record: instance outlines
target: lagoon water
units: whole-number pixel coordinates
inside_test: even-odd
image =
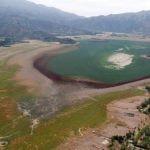
[[[125,82],[129,82],[133,80],[136,80],[144,78],[150,76],[150,60],[148,59],[142,58],[141,55],[149,55],[150,53],[150,43],[146,42],[128,41],[110,40],[106,40],[108,41],[95,42],[97,41],[81,41],[80,46],[78,49],[52,57],[46,57],[46,59],[42,62],[47,71],[51,71],[57,74],[67,77],[71,77],[84,78],[93,80],[100,81],[110,84],[117,84]],[[115,54],[120,53],[125,55],[126,56],[132,56],[132,60],[129,61],[132,61],[123,67],[118,69],[117,69],[114,63],[107,60],[113,55],[120,56]],[[120,58],[116,59],[120,60]]]

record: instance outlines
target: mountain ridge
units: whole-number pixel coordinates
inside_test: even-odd
[[[71,26],[74,27],[82,29],[84,28],[85,30],[87,29],[92,32],[118,32],[127,33],[131,32],[133,33],[137,32],[146,33],[150,33],[150,11],[139,11],[141,12],[133,13],[129,13],[115,14],[111,14],[106,16],[100,15],[102,16],[90,17],[85,19],[85,18],[74,21],[71,22]]]
[[[83,33],[86,31],[81,31],[75,28],[66,25],[67,23],[62,24],[62,22],[66,22],[77,19],[82,18],[82,17],[69,13],[60,10],[52,7],[50,8],[43,5],[39,5],[29,1],[25,0],[0,0],[0,21],[1,19],[0,26],[0,36],[2,37],[6,36],[7,37],[13,37],[15,36],[21,38],[21,37],[26,38],[39,38],[57,34],[76,34]]]
[[[9,37],[30,38],[34,38],[41,39],[49,37],[52,35],[56,36],[57,35],[69,35],[90,34],[94,34],[102,32],[110,32],[133,33],[150,33],[150,11],[143,11],[135,13],[112,14],[105,16],[104,15],[89,17],[84,17],[80,16],[70,13],[65,12],[53,7],[48,7],[40,4],[36,4],[32,2],[25,0],[0,0],[0,37]]]

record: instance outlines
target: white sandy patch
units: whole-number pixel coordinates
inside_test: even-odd
[[[118,69],[122,69],[131,64],[133,60],[133,55],[128,54],[124,53],[116,53],[112,55],[108,58],[108,62],[112,64],[113,66],[113,68]]]
[[[101,143],[104,145],[108,145],[109,143],[109,141],[107,140],[105,140]]]

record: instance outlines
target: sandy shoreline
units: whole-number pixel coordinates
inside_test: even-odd
[[[19,83],[24,86],[28,87],[29,91],[40,92],[41,90],[41,94],[47,94],[44,92],[47,88],[47,84],[50,84],[49,88],[51,85],[51,81],[46,79],[43,75],[38,72],[33,66],[33,62],[35,58],[42,54],[47,52],[48,51],[53,51],[62,47],[61,45],[51,44],[53,45],[48,46],[48,47],[36,49],[32,51],[17,54],[10,58],[8,62],[10,64],[22,66],[16,74],[14,78]]]

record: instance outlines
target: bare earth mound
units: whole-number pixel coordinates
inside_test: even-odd
[[[133,60],[133,55],[122,53],[116,53],[112,55],[108,58],[108,62],[110,63],[115,67],[113,68],[120,70],[118,69],[122,69],[131,64]]]

